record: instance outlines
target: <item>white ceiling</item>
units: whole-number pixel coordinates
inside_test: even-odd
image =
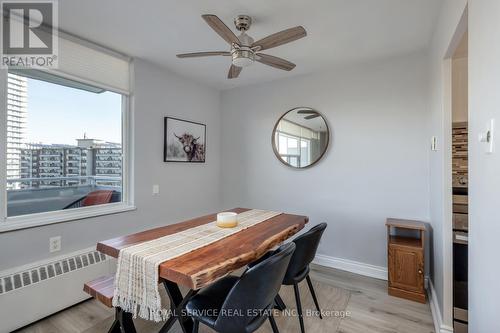
[[[184,76],[220,89],[225,89],[243,85],[289,77],[296,75],[320,71],[329,67],[410,53],[427,47],[442,0],[224,0],[185,0],[181,1],[153,0],[66,0],[59,2],[59,26],[63,30],[135,57],[143,58]],[[272,33],[301,24],[307,30],[308,36],[300,40],[265,51],[266,53],[284,58],[297,64],[296,68],[289,73],[257,63],[243,70],[239,78],[231,80],[226,79],[230,57],[213,57],[189,59],[179,59],[174,56],[178,53],[219,50],[229,50],[226,42],[207,26],[200,16],[207,13],[218,15],[230,28],[234,29],[233,18],[238,14],[251,15],[254,21],[249,33],[256,40]]]
[[[326,122],[322,116],[311,119],[305,119],[305,116],[309,116],[306,114],[299,114],[298,111],[300,110],[296,110],[285,114],[287,115],[283,118],[294,123],[316,131],[325,131],[327,126]]]

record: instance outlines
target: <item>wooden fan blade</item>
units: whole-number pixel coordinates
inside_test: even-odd
[[[265,54],[259,53],[257,53],[256,61],[258,61],[264,64],[280,69],[288,71],[290,71],[297,66],[296,65],[284,59],[277,57]]]
[[[237,78],[242,70],[242,67],[234,66],[236,65],[231,65],[231,66],[228,73],[228,79],[230,79]]]
[[[215,15],[207,14],[206,15],[202,15],[202,17],[212,29],[226,41],[230,44],[235,43],[239,45],[240,42],[237,36]]]
[[[316,118],[320,116],[319,114],[312,114],[314,115],[309,115],[304,117],[304,119],[308,120]]]
[[[180,58],[202,57],[209,56],[231,56],[231,54],[230,52],[222,51],[211,51],[207,52],[199,52],[191,53],[177,54],[177,57]]]
[[[291,28],[275,33],[257,41],[252,44],[252,47],[260,46],[259,51],[268,49],[294,41],[301,38],[305,37],[307,34],[305,30],[302,26],[296,26],[298,27]]]

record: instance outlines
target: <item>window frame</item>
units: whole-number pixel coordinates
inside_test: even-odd
[[[279,148],[281,147],[278,147],[278,152],[281,157],[286,157],[286,161],[291,165],[291,163],[287,160],[291,157],[298,157],[298,166],[294,166],[298,168],[304,168],[301,166],[302,162],[302,149],[301,145],[302,141],[308,141],[309,145],[308,154],[308,158],[310,162],[311,151],[310,148],[310,144],[311,140],[301,136],[297,136],[289,133],[278,130],[277,129],[276,133],[278,137],[278,143],[279,141],[279,137],[280,135],[288,139],[296,139],[298,143],[298,154],[283,154],[279,153]],[[287,149],[288,147],[288,142],[287,144]]]
[[[134,119],[133,114],[134,97],[132,84],[128,93],[94,82],[59,72],[54,74],[69,79],[92,85],[109,91],[121,94],[122,98],[122,115],[121,119],[122,135],[122,202],[64,210],[45,212],[9,217],[7,215],[7,165],[6,161],[7,153],[7,87],[8,69],[0,69],[0,121],[0,218],[0,233],[22,229],[78,220],[106,215],[131,211],[136,209],[134,202],[133,169],[133,123]],[[130,80],[133,76],[133,63],[131,60],[130,65]]]

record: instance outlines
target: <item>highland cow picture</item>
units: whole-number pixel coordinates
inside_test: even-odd
[[[164,117],[164,162],[180,162],[203,163],[205,162],[206,147],[206,125],[190,121],[169,117]]]

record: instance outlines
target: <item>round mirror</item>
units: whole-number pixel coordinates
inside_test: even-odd
[[[273,150],[280,161],[289,166],[296,168],[306,168],[311,166],[318,162],[325,153],[329,143],[330,132],[325,118],[317,111],[313,109],[304,107],[292,109],[286,113],[279,119],[274,128],[272,138]]]

